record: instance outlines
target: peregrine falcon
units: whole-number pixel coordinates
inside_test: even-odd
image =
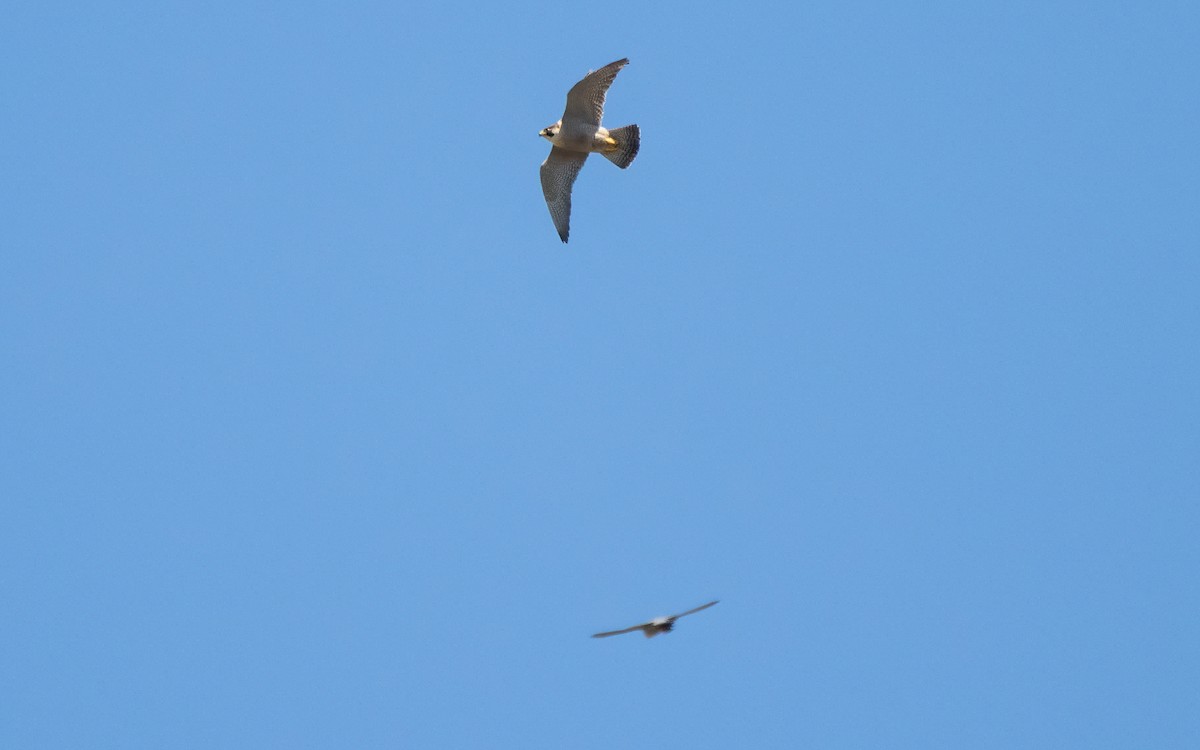
[[[662,633],[673,631],[675,619],[701,611],[715,605],[719,601],[713,601],[679,614],[667,617],[659,617],[645,623],[619,630],[594,634],[592,638],[601,638],[641,630],[646,638],[650,638]]]
[[[541,166],[540,177],[546,202],[562,242],[568,241],[572,186],[589,153],[597,151],[622,169],[627,168],[638,154],[641,133],[636,123],[609,131],[600,125],[607,91],[621,68],[628,64],[628,59],[621,59],[589,73],[569,90],[563,118],[540,131],[539,135],[552,143],[552,150]]]

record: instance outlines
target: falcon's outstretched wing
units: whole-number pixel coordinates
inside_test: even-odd
[[[599,638],[628,633],[640,630],[648,623],[643,623],[643,624],[630,627],[625,629],[594,634],[592,638]]]
[[[716,600],[682,613],[671,617],[672,620],[676,619],[680,617],[692,614],[708,608],[718,603],[720,600]]]
[[[588,155],[587,153],[570,151],[553,145],[551,152],[540,168],[540,175],[545,199],[554,223],[562,242],[568,242],[572,186]]]
[[[600,125],[607,91],[620,69],[630,62],[626,57],[589,73],[568,91],[565,113],[563,117],[564,127],[568,121],[575,121],[596,126]]]

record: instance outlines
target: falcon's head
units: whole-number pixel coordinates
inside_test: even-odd
[[[540,131],[539,135],[551,141],[559,131],[561,126],[561,119],[559,122],[547,127]]]

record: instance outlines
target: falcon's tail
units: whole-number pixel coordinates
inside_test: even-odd
[[[630,165],[638,153],[640,142],[640,132],[636,123],[609,131],[609,136],[614,142],[612,150],[602,151],[603,155],[619,167],[623,169]]]

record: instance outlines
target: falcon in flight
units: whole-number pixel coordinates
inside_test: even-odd
[[[662,633],[673,631],[675,619],[695,613],[708,608],[718,603],[718,601],[713,601],[679,614],[667,617],[658,617],[647,622],[624,629],[594,634],[592,638],[602,638],[641,630],[646,638],[650,638]]]
[[[589,73],[569,90],[563,118],[540,131],[539,135],[552,142],[552,150],[541,166],[540,175],[544,196],[554,223],[562,242],[568,241],[572,186],[589,153],[598,152],[622,169],[628,167],[637,155],[640,142],[640,132],[636,123],[609,131],[601,125],[606,93],[621,68],[628,64],[628,59],[621,59]]]

